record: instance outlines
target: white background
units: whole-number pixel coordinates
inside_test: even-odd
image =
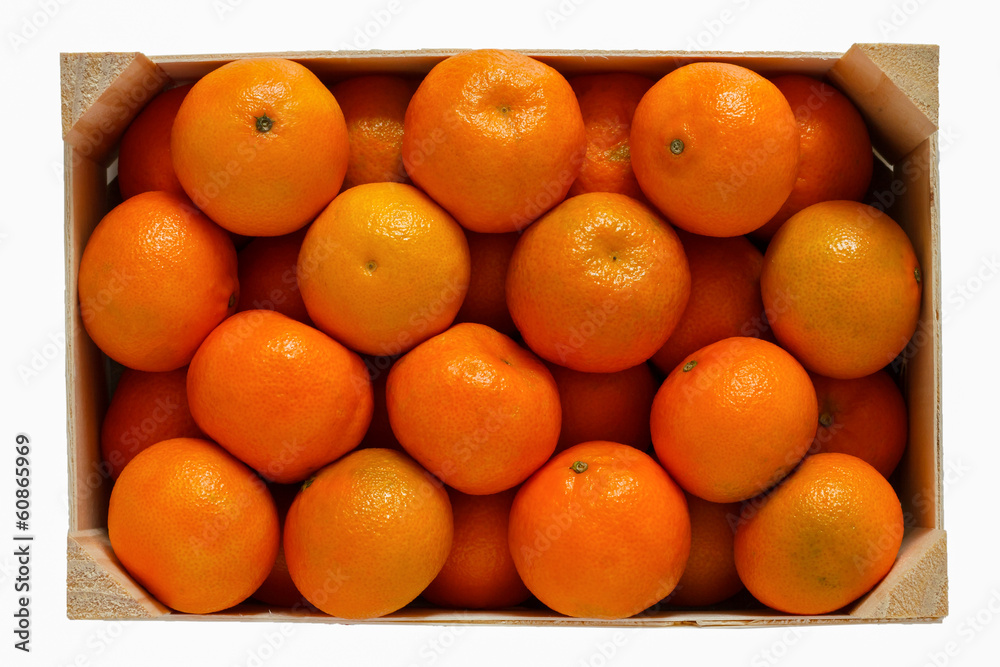
[[[1000,650],[1000,575],[996,521],[997,429],[997,343],[1000,235],[996,210],[998,135],[997,4],[927,0],[840,0],[818,8],[789,0],[712,0],[672,4],[618,0],[510,0],[483,7],[472,1],[399,0],[399,11],[365,43],[358,37],[375,12],[385,16],[388,0],[300,4],[287,0],[177,0],[159,5],[133,0],[3,0],[0,24],[0,156],[2,195],[0,221],[0,391],[0,662],[4,665],[293,665],[313,663],[415,666],[530,663],[582,665],[672,664],[783,665],[994,665]],[[951,614],[942,624],[733,630],[679,628],[638,630],[549,628],[294,625],[172,622],[146,623],[69,622],[65,617],[65,545],[67,506],[63,317],[64,297],[62,152],[59,109],[59,51],[141,51],[148,54],[241,52],[349,48],[496,47],[527,48],[686,49],[698,38],[703,49],[844,51],[854,42],[892,41],[941,44],[942,231],[946,493]],[[32,575],[33,651],[29,656],[13,649],[13,443],[17,432],[29,433],[33,443],[34,555]],[[728,25],[715,22],[726,8],[733,14]]]

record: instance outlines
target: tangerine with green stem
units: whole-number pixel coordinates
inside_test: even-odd
[[[579,444],[554,456],[519,489],[511,511],[509,541],[511,555],[525,585],[544,604],[559,613],[578,618],[622,619],[633,616],[661,600],[673,590],[682,574],[690,550],[691,528],[683,492],[664,470],[651,457],[628,445],[610,442],[597,441]]]

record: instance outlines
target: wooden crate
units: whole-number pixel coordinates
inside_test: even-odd
[[[894,568],[872,592],[838,613],[819,616],[794,616],[748,605],[704,611],[653,609],[633,618],[615,621],[567,618],[543,608],[469,612],[412,606],[368,623],[444,623],[623,626],[812,624],[902,621],[940,621],[947,613],[946,535],[943,527],[941,468],[941,344],[937,126],[938,47],[922,45],[856,44],[845,53],[781,53],[526,51],[567,74],[630,71],[656,78],[689,61],[710,60],[738,63],[762,73],[795,72],[827,77],[857,105],[868,123],[886,186],[878,192],[887,212],[902,225],[912,241],[925,276],[919,328],[898,362],[909,413],[910,436],[907,451],[893,479],[901,500],[908,527]],[[110,481],[100,464],[99,427],[108,402],[105,359],[83,329],[77,294],[77,269],[87,238],[108,209],[107,186],[122,132],[145,104],[168,83],[193,81],[226,62],[252,54],[148,57],[140,53],[62,54],[62,125],[65,148],[65,200],[67,404],[70,515],[68,541],[67,614],[71,619],[189,619],[346,622],[306,610],[286,610],[249,602],[223,612],[201,616],[176,613],[156,601],[128,576],[110,547],[106,526]],[[455,50],[274,53],[303,63],[328,83],[350,76],[371,73],[424,73]]]

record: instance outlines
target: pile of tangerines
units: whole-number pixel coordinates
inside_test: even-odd
[[[863,203],[873,173],[873,152],[863,118],[846,97],[823,81],[796,74],[767,78],[734,64],[697,61],[653,80],[625,72],[582,75],[567,81],[556,69],[520,53],[484,50],[448,57],[420,80],[384,75],[358,76],[328,87],[302,64],[275,58],[237,60],[154,98],[127,129],[119,147],[118,182],[123,199],[94,229],[79,266],[79,298],[85,329],[105,354],[124,368],[102,427],[102,454],[114,482],[108,514],[109,539],[123,566],[162,603],[181,612],[210,613],[253,598],[274,606],[304,606],[352,620],[390,614],[419,598],[449,608],[507,608],[536,599],[558,613],[585,618],[626,618],[648,609],[716,605],[743,591],[776,610],[803,615],[836,612],[873,588],[892,566],[904,534],[901,504],[887,479],[901,459],[908,434],[905,401],[887,369],[916,329],[921,293],[920,269],[907,235],[884,213]]]

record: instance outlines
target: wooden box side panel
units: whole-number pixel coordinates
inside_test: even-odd
[[[93,529],[84,531],[73,532],[68,536],[67,553],[67,616],[72,619],[130,619],[153,618],[169,613],[169,609],[157,601],[135,582],[124,569],[113,552],[105,529]]]
[[[948,589],[946,535],[944,530],[918,528],[907,531],[893,568],[873,591],[851,606],[850,613],[852,617],[874,619],[891,619],[918,618],[939,619],[948,615]]]
[[[856,44],[831,68],[830,77],[834,84],[852,100],[862,113],[869,127],[873,142],[879,151],[893,165],[912,151],[936,130],[937,113],[938,47],[933,45],[866,45]]]
[[[106,305],[100,291],[93,303],[79,304],[77,281],[80,260],[87,240],[107,210],[107,166],[116,153],[119,140],[132,119],[171,79],[143,55],[138,53],[94,54],[62,54],[61,65],[61,93],[64,146],[66,215],[65,230],[66,290],[67,431],[69,462],[70,531],[104,527],[110,486],[107,469],[102,466],[99,443],[100,425],[107,407],[104,357],[85,331],[83,319]],[[105,292],[110,296],[118,286],[109,283]]]
[[[77,154],[105,166],[115,154],[118,142],[130,122],[139,112],[171,80],[162,70],[140,53],[80,53],[61,55],[61,94],[63,133],[64,141],[75,149]]]
[[[681,51],[644,51],[638,52],[610,51],[580,52],[552,50],[523,50],[520,51],[554,67],[566,76],[607,72],[627,71],[657,79],[670,71],[690,62],[709,61],[738,63],[765,74],[791,72],[823,76],[842,54],[835,53],[771,53],[749,54],[726,52],[706,52],[695,55]],[[438,49],[412,52],[375,51],[305,52],[284,54],[309,68],[326,82],[367,74],[424,75],[438,62],[449,56],[460,53],[462,49]],[[235,58],[231,54],[208,54],[183,56],[153,56],[149,58],[175,81],[193,81]],[[275,54],[249,54],[271,56]]]
[[[947,585],[945,532],[932,529],[910,529],[905,536],[894,568],[873,591],[841,613],[813,616],[790,615],[768,609],[714,610],[654,609],[631,618],[609,620],[568,618],[543,609],[518,609],[487,611],[469,611],[410,606],[381,618],[353,621],[333,617],[307,609],[270,608],[258,603],[248,602],[226,611],[205,615],[179,614],[168,609],[132,580],[114,554],[105,529],[74,532],[69,537],[67,592],[68,615],[72,618],[134,619],[163,617],[180,620],[232,620],[394,624],[399,623],[554,625],[637,627],[681,625],[787,625],[836,624],[861,621],[927,621],[941,618],[947,614]]]
[[[68,473],[69,477],[69,526],[71,531],[105,526],[108,495],[107,475],[101,467],[100,438],[100,423],[108,406],[104,380],[104,360],[101,352],[87,334],[83,322],[84,311],[90,312],[101,307],[100,302],[81,305],[78,299],[77,282],[79,266],[86,240],[106,212],[106,168],[83,156],[67,143],[65,150],[66,180],[65,184],[66,210],[65,244],[66,286],[65,298]]]
[[[895,478],[908,525],[943,529],[941,470],[941,374],[939,220],[937,200],[938,177],[936,126],[938,115],[938,46],[926,45],[856,44],[832,67],[828,75],[832,82],[849,96],[865,117],[877,152],[893,166],[892,179],[887,188],[876,197],[910,237],[922,269],[923,290],[918,328],[893,367],[900,372],[909,415],[909,443]]]
[[[888,212],[903,227],[913,244],[921,269],[922,290],[921,307],[916,332],[894,364],[902,370],[904,394],[908,408],[908,445],[897,474],[899,495],[909,525],[943,528],[941,377],[941,338],[940,249],[937,192],[938,182],[937,134],[926,140],[894,166],[892,188],[885,196],[893,202]]]

